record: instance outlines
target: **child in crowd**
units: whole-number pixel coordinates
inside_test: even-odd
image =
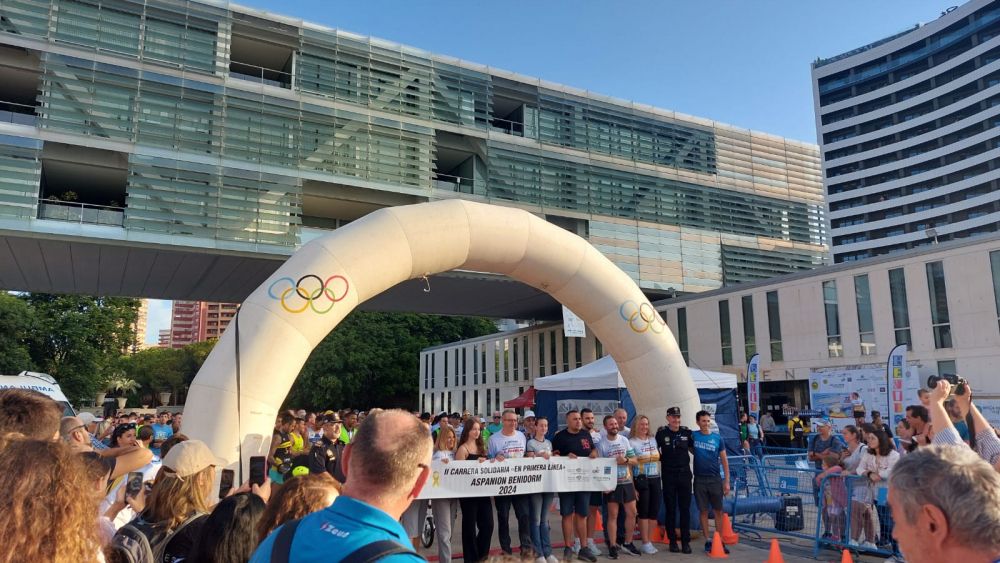
[[[830,536],[837,541],[842,541],[844,534],[844,524],[847,500],[847,490],[842,473],[844,469],[839,454],[829,453],[822,457],[822,472],[815,477],[816,485],[820,486],[823,499],[823,517],[828,524],[830,531]],[[825,486],[823,483],[826,478]]]

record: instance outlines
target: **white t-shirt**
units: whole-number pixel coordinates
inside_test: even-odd
[[[488,458],[494,458],[498,455],[503,455],[504,458],[520,458],[524,456],[526,445],[526,438],[522,432],[515,430],[511,436],[504,435],[502,431],[491,435],[488,442],[487,452]]]
[[[630,436],[630,428],[626,426],[624,429],[619,431],[619,435],[629,438]],[[601,428],[600,433],[601,438],[603,439],[607,438],[607,431],[605,428]]]
[[[648,477],[659,476],[660,471],[659,456],[656,440],[653,435],[645,439],[630,438],[629,442],[638,459],[640,472]]]
[[[447,450],[438,450],[433,452],[432,460],[435,461],[444,460],[442,459],[454,460],[455,456],[455,452]]]
[[[99,509],[99,514],[104,515],[115,500],[119,490],[127,483],[128,474],[122,476],[101,503]],[[161,468],[162,462],[159,456],[154,455],[150,463],[138,470],[143,473],[143,482],[153,481]],[[136,513],[127,504],[118,514],[113,521],[115,530],[119,529],[136,517]]]
[[[628,438],[619,434],[614,439],[608,438],[601,441],[597,446],[598,452],[601,457],[610,458],[617,458],[619,455],[628,458],[635,457],[635,453]],[[626,483],[631,481],[631,473],[628,465],[617,465],[617,473],[618,483]]]

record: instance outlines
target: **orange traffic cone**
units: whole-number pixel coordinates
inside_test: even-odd
[[[659,526],[655,526],[652,533],[651,543],[658,543],[662,544],[665,543],[664,538],[664,529]]]
[[[739,536],[734,532],[731,521],[727,513],[723,512],[721,516],[721,534],[723,542],[727,545],[736,545],[739,541]]]
[[[728,558],[720,533],[716,531],[713,537],[711,550],[708,557],[715,559],[721,559]]]
[[[780,549],[779,543],[777,538],[772,538],[770,547],[769,556],[765,563],[784,563],[783,556]]]
[[[596,511],[596,520],[595,531],[604,531],[604,528],[602,518],[600,511]]]
[[[842,553],[842,556],[841,563],[854,563],[853,557],[848,549],[844,549]]]

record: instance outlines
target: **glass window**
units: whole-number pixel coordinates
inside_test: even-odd
[[[905,284],[905,276],[903,268],[892,269],[888,271],[892,312],[896,345],[911,345],[910,325],[909,321],[908,312],[907,296]]]
[[[550,374],[557,374],[557,353],[556,330],[551,330],[548,337],[549,343],[549,352],[550,370]]]
[[[732,345],[730,319],[728,300],[723,300],[718,302],[719,311],[720,333],[720,338],[722,361],[722,365],[732,365],[733,361],[732,354]]]
[[[462,357],[461,364],[462,384],[464,387],[467,383],[467,348],[463,346],[461,355]]]
[[[937,362],[937,375],[950,374],[954,374],[958,373],[956,360],[941,360]]]
[[[447,394],[447,406],[445,410],[452,412],[454,411],[452,400],[452,391],[448,391]]]
[[[756,352],[753,306],[751,294],[741,297],[743,327],[745,344],[745,355],[747,362]]]
[[[448,388],[449,382],[448,384],[449,368],[449,359],[447,351],[444,351],[443,354],[444,365],[443,363],[444,371],[444,377],[443,386]]]
[[[562,372],[569,371],[569,347],[570,343],[569,338],[566,337],[564,332],[563,334],[562,341],[562,365],[563,363]]]
[[[861,355],[872,355],[876,354],[876,345],[874,333],[870,287],[868,275],[860,275],[854,277],[854,283],[860,340]]]
[[[490,407],[492,403],[492,389],[488,388],[487,387],[486,394],[486,411],[489,411]],[[487,412],[484,414],[488,415],[491,413]]]
[[[682,307],[677,309],[678,327],[678,331],[677,338],[678,346],[687,365],[690,365],[688,342],[688,332],[687,323],[686,308]]]
[[[934,334],[935,348],[952,348],[952,336],[950,328],[950,322],[944,273],[942,261],[926,263],[926,270],[931,312],[932,329]]]
[[[829,357],[843,357],[843,348],[841,340],[836,282],[832,280],[823,282],[823,291],[827,338],[828,338],[828,351]]]
[[[996,312],[997,312],[998,322],[1000,322],[1000,251],[992,251],[990,255],[991,268]]]
[[[543,378],[546,374],[545,351],[544,333],[540,332],[538,335],[538,348],[539,376]]]
[[[771,291],[766,293],[768,321],[770,345],[771,361],[783,361],[783,353],[780,320],[780,311],[777,291]]]
[[[521,363],[523,372],[522,372],[524,380],[528,380],[530,375],[529,358],[529,337],[526,335],[522,337],[522,363]]]
[[[430,370],[430,385],[431,389],[435,388],[436,370],[436,354],[431,353],[430,356],[431,365]]]
[[[479,371],[479,346],[474,344],[472,352],[473,365],[474,381],[474,385],[478,385],[479,381],[478,379]]]
[[[518,367],[519,357],[518,353],[519,339],[514,337],[512,344],[512,352],[510,356],[513,363],[511,371],[513,375],[513,380],[518,382],[518,378],[519,372]]]
[[[473,397],[472,412],[475,413],[480,412],[479,407],[479,400],[478,389],[473,390]]]

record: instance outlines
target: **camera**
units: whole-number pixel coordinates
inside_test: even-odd
[[[955,387],[954,393],[958,395],[963,395],[967,392],[968,386],[967,380],[955,374],[941,374],[940,376],[934,375],[929,376],[927,382],[928,389],[934,389],[939,381],[944,380],[948,381],[951,385]]]

